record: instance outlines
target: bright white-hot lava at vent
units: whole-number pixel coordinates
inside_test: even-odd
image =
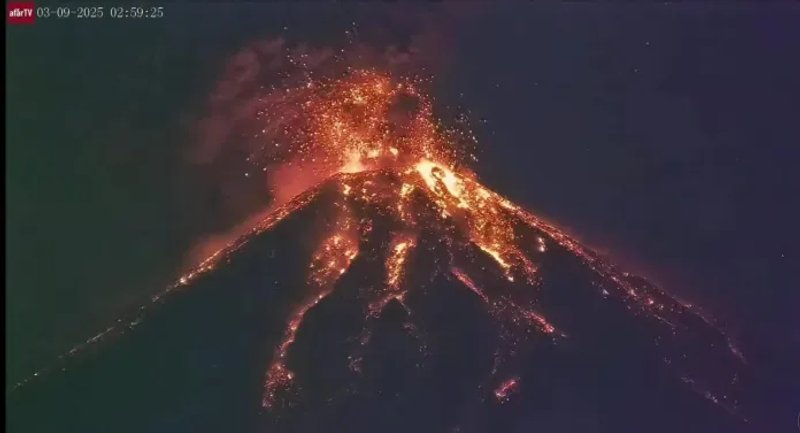
[[[317,306],[336,290],[338,281],[360,257],[382,257],[384,280],[375,283],[363,300],[364,326],[358,341],[361,349],[370,344],[372,323],[394,302],[401,306],[407,317],[404,329],[425,346],[425,331],[415,323],[415,286],[408,278],[409,266],[424,244],[422,238],[435,236],[447,247],[446,265],[439,270],[482,304],[502,329],[492,371],[486,372],[493,387],[489,394],[502,404],[525,386],[523,378],[505,372],[504,364],[516,353],[516,348],[534,335],[544,336],[557,344],[571,336],[539,306],[542,270],[550,254],[567,253],[591,270],[598,296],[620,301],[633,316],[657,323],[660,331],[654,338],[666,365],[676,372],[679,379],[709,400],[732,411],[737,407],[736,399],[704,385],[704,381],[682,366],[681,340],[698,322],[710,327],[698,312],[652,285],[609,264],[567,234],[483,185],[467,165],[475,160],[470,151],[474,139],[468,131],[447,128],[437,121],[423,80],[400,78],[373,70],[348,70],[339,78],[306,79],[273,92],[254,125],[273,140],[265,143],[248,158],[271,166],[288,165],[307,173],[311,185],[303,192],[277,206],[244,235],[222,247],[184,275],[153,302],[168,292],[184,287],[227,262],[242,246],[315,200],[325,188],[334,189],[336,214],[308,264],[306,287],[297,287],[305,296],[289,315],[281,339],[265,364],[262,406],[273,411],[291,398],[296,375],[288,359],[298,332]],[[389,243],[367,243],[378,220],[391,222],[392,232]],[[359,374],[363,360],[358,352],[351,354],[349,364],[353,374]],[[725,352],[737,362],[745,362],[740,353],[727,339]],[[115,331],[113,327],[74,349],[71,354]]]

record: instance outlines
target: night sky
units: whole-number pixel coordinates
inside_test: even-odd
[[[165,6],[166,19],[143,22],[42,22],[27,28],[9,28],[7,46],[7,266],[7,375],[13,382],[144,301],[174,277],[198,238],[233,226],[259,204],[259,199],[229,200],[215,184],[240,173],[209,172],[186,157],[196,137],[195,120],[203,115],[206,99],[229,58],[248,42],[278,37],[319,46],[340,43],[345,30],[354,30],[362,42],[381,46],[410,44],[414,35],[435,35],[439,44],[430,61],[435,96],[442,106],[467,109],[481,144],[478,172],[487,184],[554,222],[623,266],[652,278],[672,293],[699,305],[739,342],[754,368],[763,369],[769,402],[780,408],[774,425],[790,432],[800,405],[800,291],[798,168],[800,133],[800,8],[796,3],[742,4],[729,6],[657,4],[646,6],[574,4],[454,8],[431,5],[410,9],[394,5],[291,6],[277,3],[256,6]]]

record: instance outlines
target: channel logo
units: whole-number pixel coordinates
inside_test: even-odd
[[[34,24],[36,16],[35,13],[35,2],[10,2],[7,6],[7,10],[8,24],[13,25],[29,25]]]

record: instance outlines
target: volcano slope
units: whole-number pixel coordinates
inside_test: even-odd
[[[239,128],[253,139],[248,162],[296,169],[311,181],[305,191],[275,207],[244,234],[223,246],[136,312],[71,350],[54,366],[16,384],[9,397],[11,431],[210,431],[338,431],[357,432],[526,431],[537,427],[547,431],[736,431],[745,427],[738,405],[745,360],[729,339],[686,303],[680,302],[645,280],[617,269],[568,235],[483,185],[466,163],[475,159],[462,144],[471,134],[444,127],[433,115],[433,104],[414,79],[398,79],[372,70],[347,71],[339,78],[310,79],[307,73],[283,86],[266,89],[247,106],[262,114]]]
[[[460,431],[492,432],[539,428],[549,431],[745,431],[733,397],[743,361],[724,336],[699,315],[642,279],[616,270],[566,235],[490,191],[435,164],[422,163],[401,173],[383,170],[337,175],[279,208],[247,234],[212,256],[127,320],[123,320],[69,354],[52,370],[43,371],[10,393],[8,425],[11,431],[302,431],[395,432]],[[472,197],[485,197],[484,212],[496,219],[481,229],[468,209]],[[461,190],[468,207],[459,207],[459,194]]]

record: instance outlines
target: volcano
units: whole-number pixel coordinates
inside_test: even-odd
[[[735,431],[742,426],[736,394],[745,359],[731,341],[697,310],[638,276],[622,271],[556,227],[482,184],[467,165],[470,155],[456,142],[468,135],[445,129],[433,118],[431,103],[412,80],[400,80],[370,71],[355,71],[338,80],[304,82],[281,90],[279,98],[268,98],[273,118],[259,120],[264,130],[277,128],[291,146],[256,154],[253,158],[313,168],[311,186],[291,199],[278,204],[243,235],[226,244],[135,313],[67,353],[55,368],[38,372],[12,392],[12,431],[420,431],[519,431],[537,427],[549,431]]]

